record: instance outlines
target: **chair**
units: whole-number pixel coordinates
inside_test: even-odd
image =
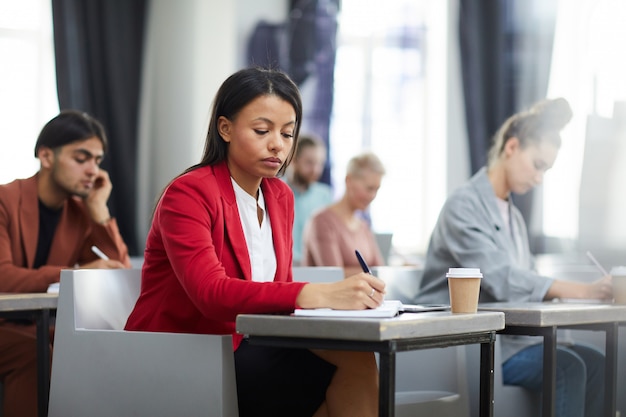
[[[389,263],[390,256],[392,251],[392,245],[393,233],[385,233],[379,232],[374,234],[375,240],[385,262],[385,263]]]
[[[335,282],[344,279],[344,273],[343,268],[339,267],[315,266],[294,266],[292,269],[293,279],[294,281],[318,283],[331,282]]]
[[[136,269],[114,270],[65,270],[61,272],[61,282],[57,315],[51,380],[49,417],[116,416],[201,416],[230,417],[238,415],[232,336],[124,331],[123,326],[139,294],[140,284],[140,271]]]
[[[399,300],[404,303],[409,304],[415,303],[419,292],[420,284],[422,279],[423,269],[419,267],[409,266],[371,266],[372,274],[384,281],[386,284],[386,292],[385,299]]]

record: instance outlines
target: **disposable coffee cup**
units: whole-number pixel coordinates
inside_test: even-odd
[[[482,275],[479,268],[450,268],[447,274],[451,311],[453,313],[476,313],[477,309]]]
[[[614,302],[621,304],[626,304],[626,266],[616,266],[611,269],[610,274],[612,277],[613,288]]]

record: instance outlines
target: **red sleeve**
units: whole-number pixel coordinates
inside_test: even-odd
[[[295,301],[304,283],[282,282],[253,282],[244,275],[241,265],[249,265],[247,249],[235,201],[227,202],[221,197],[219,188],[201,180],[175,181],[164,194],[155,214],[153,227],[160,232],[163,248],[176,278],[193,304],[205,316],[215,320],[232,321],[239,313],[260,313],[293,311]],[[286,198],[273,218],[289,218],[289,210],[293,211]],[[280,223],[272,221],[273,233],[291,234],[291,227],[280,227]],[[277,263],[282,264],[288,260],[277,258]],[[276,198],[270,194],[265,199]]]

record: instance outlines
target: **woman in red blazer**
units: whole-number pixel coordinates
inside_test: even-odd
[[[371,275],[360,273],[338,283],[320,284],[292,282],[292,228],[294,216],[293,194],[285,183],[275,176],[283,174],[294,154],[302,118],[302,105],[297,87],[284,73],[272,70],[251,68],[236,72],[223,83],[215,97],[203,157],[200,163],[189,168],[166,187],[156,207],[146,245],[140,296],[126,326],[128,330],[158,331],[233,335],[240,416],[343,416],[347,415],[374,416],[377,412],[377,369],[374,355],[368,352],[316,351],[251,346],[235,332],[235,319],[239,313],[291,313],[296,306],[304,308],[362,309],[377,307],[383,301],[384,283]]]

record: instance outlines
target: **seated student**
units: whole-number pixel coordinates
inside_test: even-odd
[[[292,281],[292,229],[294,214],[293,193],[277,175],[282,175],[292,159],[297,143],[302,114],[301,99],[296,85],[282,72],[257,68],[239,70],[226,79],[219,89],[215,98],[202,161],[171,181],[162,194],[155,209],[146,245],[140,295],[126,325],[126,330],[180,332],[210,334],[231,334],[233,337],[239,416],[375,416],[378,408],[378,375],[375,357],[372,353],[323,350],[292,349],[254,346],[235,331],[236,316],[242,313],[290,313],[298,306],[305,308],[366,309],[379,306],[383,300],[384,282],[368,274],[361,273],[336,283],[317,284]]]
[[[295,215],[293,231],[293,253],[294,265],[299,265],[302,254],[302,235],[305,224],[312,214],[332,203],[332,191],[330,186],[324,183],[318,182],[323,172],[326,159],[326,148],[320,140],[312,136],[300,135],[292,163],[287,172],[287,183],[294,193]]]
[[[303,236],[303,254],[302,265],[307,266],[339,266],[344,268],[345,275],[349,276],[362,270],[360,265],[355,255],[355,250],[359,250],[364,259],[369,266],[379,266],[384,265],[384,260],[376,242],[375,237],[368,224],[360,213],[364,212],[375,198],[380,187],[385,170],[379,158],[374,153],[366,152],[354,157],[349,161],[345,181],[345,191],[341,199],[314,215],[307,224]]]
[[[511,193],[523,194],[542,182],[544,174],[554,164],[561,142],[560,131],[571,119],[571,109],[564,99],[540,101],[529,110],[518,113],[506,120],[494,137],[494,142],[489,153],[488,164],[449,197],[443,207],[429,243],[418,302],[433,303],[449,301],[446,273],[449,267],[479,267],[483,275],[480,297],[481,302],[498,301],[532,302],[560,298],[612,299],[611,276],[603,277],[592,283],[566,282],[539,275],[534,269],[525,225],[521,214],[511,200]],[[598,416],[603,415],[604,355],[594,348],[575,343],[557,346],[557,372],[556,415],[561,417]],[[525,336],[502,336],[503,380],[505,384],[522,386],[534,391],[541,391],[543,366],[541,338]]]
[[[49,285],[59,281],[61,269],[75,268],[122,268],[131,266],[127,248],[119,232],[115,219],[111,218],[107,204],[112,188],[107,172],[99,167],[107,148],[107,139],[103,128],[99,121],[82,112],[65,110],[44,125],[35,145],[35,155],[40,161],[40,170],[29,179],[18,179],[0,186],[0,292],[46,292]],[[37,416],[36,330],[34,324],[0,320],[0,378],[4,382],[3,417]],[[92,244],[101,249],[111,260],[103,260],[91,251]]]

